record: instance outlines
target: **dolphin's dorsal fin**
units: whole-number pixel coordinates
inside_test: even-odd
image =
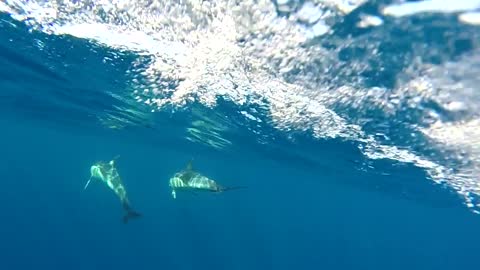
[[[186,170],[187,171],[193,171],[193,159],[191,160],[187,163]]]
[[[109,161],[110,165],[114,166],[118,158],[119,160],[120,156],[121,155],[116,155],[110,162]]]

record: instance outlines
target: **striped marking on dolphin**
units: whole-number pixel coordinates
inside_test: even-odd
[[[216,193],[224,192],[226,191],[247,188],[243,186],[225,187],[219,184],[214,180],[207,177],[193,170],[193,163],[191,159],[187,164],[186,168],[181,171],[176,173],[171,177],[169,181],[169,185],[172,190],[172,196],[175,200],[177,191],[189,191],[194,193],[197,191],[204,191]]]
[[[141,215],[132,208],[129,201],[125,187],[115,165],[116,161],[120,156],[116,156],[115,158],[108,162],[100,161],[91,166],[90,170],[91,174],[89,179],[84,187],[84,191],[88,187],[92,179],[97,179],[101,181],[107,185],[111,190],[113,190],[122,203],[123,208],[126,212],[123,218],[123,222],[126,223],[132,218],[140,217]]]

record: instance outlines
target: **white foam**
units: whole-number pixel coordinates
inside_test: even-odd
[[[357,27],[364,28],[370,27],[374,27],[379,26],[383,24],[383,20],[379,17],[376,16],[363,14],[360,17],[361,20],[357,23]]]
[[[398,17],[407,16],[419,13],[433,12],[442,13],[449,13],[465,11],[473,10],[480,7],[480,0],[424,0],[426,1],[407,2],[400,4],[396,4],[385,7],[382,11],[383,15]]]
[[[13,14],[14,12],[12,8],[8,5],[6,4],[8,3],[0,2],[0,11],[5,12],[3,13]]]
[[[279,5],[285,5],[289,3],[291,1],[289,0],[276,0],[276,3]]]
[[[467,12],[460,14],[458,18],[459,18],[459,22],[460,21],[467,24],[476,25],[480,25],[480,12]]]
[[[311,2],[305,2],[301,8],[296,14],[299,20],[305,22],[309,23],[313,23],[317,21],[321,18],[322,14],[322,10]]]
[[[368,1],[369,0],[314,0],[315,3],[334,7],[340,11],[344,14],[348,14],[350,13]]]
[[[311,37],[316,37],[324,35],[330,32],[330,27],[326,25],[323,21],[318,21],[317,23],[313,25],[310,29],[311,33]]]

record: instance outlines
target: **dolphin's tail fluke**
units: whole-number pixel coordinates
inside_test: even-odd
[[[130,219],[135,218],[141,217],[141,214],[132,209],[129,203],[124,201],[123,204],[124,210],[125,208],[126,213],[123,218],[123,223],[126,224]]]
[[[140,216],[142,215],[134,211],[129,211],[124,215],[123,219],[123,223],[125,224],[129,222],[128,221],[132,218],[142,217]]]
[[[223,192],[232,190],[245,189],[249,187],[243,186],[234,186],[232,187],[223,187],[219,188],[219,192]]]

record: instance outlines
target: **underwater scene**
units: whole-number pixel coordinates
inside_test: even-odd
[[[202,269],[209,270],[282,269],[480,269],[480,21],[480,0],[53,0],[0,0],[0,200],[2,207],[0,230],[0,269],[118,269]]]

